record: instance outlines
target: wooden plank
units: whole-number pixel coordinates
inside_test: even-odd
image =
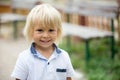
[[[29,9],[30,10],[31,9],[36,5],[37,1],[32,0],[28,1],[30,0],[22,0],[24,1],[18,0],[12,0],[11,3],[11,8],[16,9]]]
[[[0,5],[0,13],[11,12],[11,10],[10,6],[6,5],[8,6],[4,5]]]
[[[101,10],[106,10],[113,11],[117,10],[118,6],[117,3],[116,5],[114,1],[114,3],[107,1],[105,4],[104,1],[98,2],[100,1],[96,2],[94,1],[90,1],[86,2],[88,1],[82,2],[82,1],[78,3],[76,3],[76,2],[72,4],[79,7],[80,8],[91,8]]]
[[[68,7],[65,7],[63,10],[62,8],[63,12],[71,14],[77,14],[87,16],[99,16],[109,18],[116,18],[116,16],[117,16],[115,12],[111,12],[102,10],[94,9],[88,9],[86,8],[80,9],[77,7],[70,7],[72,8]]]
[[[113,36],[112,32],[100,30],[94,28],[90,28],[89,26],[89,28],[87,27],[74,24],[68,23],[64,23],[62,24],[63,32],[63,36],[72,35],[73,36],[77,36],[84,40],[92,39],[96,38],[100,38]]]
[[[98,16],[110,18],[116,18],[117,14],[116,11],[117,13],[118,5],[113,4],[115,5],[111,4],[105,4],[97,2],[97,3],[90,1],[86,2],[88,1],[85,1],[81,2],[83,1],[80,1],[76,2],[71,2],[73,3],[69,2],[65,5],[62,7],[56,5],[56,7],[60,10],[61,10],[66,13],[71,14],[77,14],[85,16]]]
[[[0,23],[5,23],[9,22],[18,21],[25,21],[26,20],[26,16],[21,15],[12,13],[4,13],[0,14],[0,16],[1,22]]]

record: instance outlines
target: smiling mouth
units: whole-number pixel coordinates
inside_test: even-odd
[[[50,40],[45,41],[41,40],[40,39],[41,42],[46,43],[50,42]]]

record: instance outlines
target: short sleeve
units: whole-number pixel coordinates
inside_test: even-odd
[[[69,55],[66,56],[68,56],[67,60],[68,58],[68,62],[67,73],[67,77],[73,77],[74,73],[74,70],[70,59]]]
[[[14,69],[11,75],[11,77],[17,78],[22,80],[26,80],[28,73],[27,63],[26,62],[25,55],[21,54],[20,54],[18,58]]]

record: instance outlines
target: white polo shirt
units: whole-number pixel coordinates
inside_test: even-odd
[[[72,77],[74,72],[70,59],[68,53],[61,49],[57,48],[58,47],[54,44],[55,49],[53,53],[49,59],[47,59],[35,50],[34,45],[34,43],[33,43],[30,48],[26,50],[21,53],[20,54],[16,63],[15,67],[11,76],[22,80],[66,80],[66,77]]]

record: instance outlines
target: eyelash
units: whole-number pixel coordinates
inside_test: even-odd
[[[40,32],[44,30],[41,29],[36,30]]]
[[[51,32],[56,31],[54,29],[50,29],[47,31]],[[40,29],[36,30],[40,32],[44,31],[45,30]]]
[[[48,30],[51,32],[56,31],[53,29]]]

